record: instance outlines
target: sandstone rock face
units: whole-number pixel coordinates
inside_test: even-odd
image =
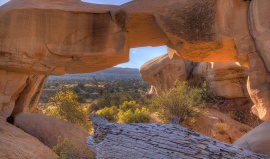
[[[57,157],[57,155],[51,151],[52,150],[43,144],[37,139],[18,128],[4,121],[0,121],[0,158],[3,159],[53,159]]]
[[[170,60],[169,56],[167,55],[162,55],[147,62],[143,65],[141,66],[140,71],[141,76],[145,81],[154,86],[157,90],[158,91],[164,91],[173,88],[175,80],[185,81],[190,77],[192,70],[193,63],[188,61],[180,60]]]
[[[0,67],[14,71],[22,72],[46,74],[57,74],[74,73],[91,72],[103,69],[128,61],[128,49],[126,46],[126,38],[124,32],[121,32],[121,28],[116,25],[112,20],[109,10],[114,8],[114,6],[106,6],[83,3],[79,0],[61,0],[57,1],[51,0],[43,0],[39,1],[33,0],[12,0],[12,1],[0,7],[0,54],[1,58],[0,63]]]
[[[2,70],[0,70],[0,119],[5,119],[11,116],[15,116],[19,113],[34,110],[38,102],[39,97],[41,94],[46,77],[45,75],[32,75]]]
[[[41,75],[90,72],[103,69],[128,61],[128,50],[133,47],[167,45],[170,58],[202,62],[239,62],[244,65],[260,62],[263,67],[255,66],[250,66],[250,73],[255,76],[250,77],[249,92],[255,104],[253,112],[265,120],[270,118],[269,89],[270,59],[269,55],[270,35],[269,4],[269,0],[254,0],[250,1],[236,0],[194,0],[190,1],[184,0],[136,0],[120,6],[87,4],[78,0],[13,0],[0,7],[0,69],[22,74]],[[5,95],[1,95],[1,114],[9,114],[15,102]],[[268,78],[257,79],[254,74],[258,77],[263,76]],[[11,97],[16,98],[16,91]],[[259,58],[251,58],[256,55]]]
[[[245,149],[248,150],[258,153],[266,154],[270,155],[270,146],[269,148],[270,140],[269,136],[270,126],[270,120],[268,120],[266,121],[249,132],[236,141],[233,145],[235,145]]]
[[[211,91],[215,96],[230,99],[234,98],[249,97],[247,89],[247,78],[248,74],[247,72],[247,68],[243,67],[242,67],[237,63],[232,62],[224,63],[220,63],[216,62],[214,63],[210,63],[210,68],[208,69],[206,79]]]
[[[58,137],[66,138],[74,144],[76,148],[80,151],[80,158],[94,158],[92,153],[88,148],[86,144],[86,138],[88,135],[82,127],[55,118],[42,114],[41,114],[22,113],[15,118],[15,124],[21,129],[27,133],[35,137],[41,141],[42,143],[51,148],[52,148],[57,145]]]
[[[238,64],[233,62],[223,63],[217,63],[219,62],[211,63],[202,62],[200,63],[193,63],[188,61],[182,60],[170,60],[168,55],[164,55],[151,60],[147,62],[140,68],[140,72],[143,79],[156,88],[158,92],[167,90],[172,89],[176,80],[185,81],[189,80],[192,82],[198,83],[202,82],[206,80],[210,88],[211,93],[217,97],[228,98],[228,99],[235,98],[248,97],[248,94],[246,86],[247,82],[247,68],[243,67]],[[152,86],[150,90],[153,90]]]
[[[107,68],[128,61],[128,52],[131,47],[168,45],[168,47],[176,50],[177,56],[194,61],[237,61],[237,51],[234,46],[236,45],[235,38],[249,38],[247,28],[245,15],[247,8],[247,4],[241,0],[196,0],[192,1],[176,0],[162,1],[164,0],[144,1],[140,0],[131,2],[118,7],[105,5],[97,5],[84,3],[79,0],[43,0],[39,1],[31,0],[10,0],[12,1],[0,7],[0,51],[1,55],[0,68],[8,69],[12,71],[27,72],[46,74],[57,74],[90,72]],[[230,10],[238,10],[231,14]],[[240,50],[244,47],[240,43]],[[229,24],[227,19],[232,19]],[[230,29],[224,31],[225,27]]]

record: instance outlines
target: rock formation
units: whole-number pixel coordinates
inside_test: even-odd
[[[243,67],[242,67],[237,63],[232,62],[224,63],[215,62],[209,64],[210,66],[207,73],[206,80],[209,84],[211,92],[216,96],[219,97],[230,99],[234,98],[238,98],[249,97],[248,95],[247,88],[247,76],[248,78],[247,68]]]
[[[50,148],[41,143],[39,140],[32,136],[26,133],[22,130],[4,121],[0,120],[0,158],[3,159],[50,159],[54,159],[58,156],[56,154],[52,152]]]
[[[185,81],[189,81],[197,83],[201,83],[204,81],[206,81],[210,88],[211,93],[215,96],[228,99],[235,98],[248,97],[248,94],[246,86],[247,84],[247,76],[248,78],[247,68],[241,66],[237,63],[231,62],[216,62],[208,63],[204,62],[198,63],[191,62],[184,60],[170,60],[168,55],[162,55],[145,63],[140,69],[141,77],[150,84],[157,89],[157,93],[160,91],[165,91],[173,88],[173,85],[176,80]],[[150,90],[153,90],[152,86]]]
[[[145,81],[154,86],[157,90],[158,91],[164,91],[173,88],[174,84],[174,83],[177,79],[181,81],[185,81],[191,76],[193,68],[194,68],[193,63],[188,61],[182,60],[169,60],[171,59],[167,55],[163,55],[158,57],[157,57],[147,62],[143,65],[141,66],[140,71],[141,76]]]
[[[250,151],[234,146],[222,143],[213,139],[187,129],[178,125],[170,124],[165,125],[157,124],[121,124],[111,123],[99,116],[91,115],[91,119],[95,128],[95,132],[93,136],[88,138],[87,145],[95,152],[98,159],[113,158],[123,158],[127,159],[142,158],[164,159],[175,158],[183,158],[188,159],[199,158],[203,159],[216,158],[226,158],[241,159],[248,158],[252,159],[269,158],[269,156],[254,153]]]
[[[270,141],[269,134],[270,124],[270,120],[268,120],[266,121],[252,130],[250,131],[235,142],[233,145],[235,145],[245,149],[248,150],[258,153],[266,154],[270,155],[270,146],[269,148]]]
[[[200,62],[238,62],[245,66],[249,61],[249,70],[251,75],[249,79],[249,92],[254,103],[253,112],[265,121],[270,117],[268,79],[270,64],[267,54],[268,50],[270,21],[266,17],[270,14],[267,8],[270,2],[266,0],[254,0],[250,1],[234,0],[196,0],[192,1],[178,0],[155,0],[151,1],[137,0],[120,6],[88,4],[77,0],[43,0],[39,1],[31,0],[13,0],[0,7],[0,70],[33,76],[43,75],[90,72],[110,67],[128,60],[128,52],[131,47],[167,45],[169,56],[174,59],[183,59]],[[12,107],[18,92],[14,92],[11,99],[5,95],[1,95],[2,109],[9,110],[5,112],[4,119],[12,113]],[[20,83],[26,81],[22,79]]]
[[[8,71],[4,70],[0,70],[0,119],[4,119],[9,118],[11,114],[15,116],[20,113],[25,112],[33,111],[35,108],[37,104],[43,88],[46,79],[46,75],[30,75],[26,73],[21,73]]]
[[[51,148],[52,148],[57,145],[59,137],[63,139],[66,138],[72,143],[73,143],[80,153],[77,157],[78,158],[89,159],[94,158],[92,153],[88,148],[85,142],[85,140],[88,135],[86,131],[81,127],[64,121],[59,119],[54,118],[43,114],[22,113],[15,118],[15,123],[17,127],[18,127],[27,133],[35,137],[41,141],[42,143]]]
[[[269,0],[167,0],[135,0],[129,3],[119,6],[86,4],[78,0],[13,0],[0,7],[0,116],[3,120],[15,118],[18,113],[33,110],[39,97],[39,92],[47,75],[61,75],[67,73],[78,73],[89,72],[107,68],[123,62],[128,61],[128,50],[134,47],[167,45],[170,58],[175,59],[182,59],[199,62],[239,62],[243,65],[249,65],[248,92],[254,103],[252,111],[263,120],[270,119],[270,60],[269,56],[270,37]]]

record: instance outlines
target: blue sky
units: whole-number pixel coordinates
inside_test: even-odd
[[[11,0],[0,0],[0,6],[8,2],[9,1]]]
[[[162,46],[158,47],[146,47],[136,48],[130,49],[130,55],[129,53],[130,59],[130,61],[129,62],[117,65],[116,67],[121,67],[134,68],[138,68],[146,62],[156,57],[164,54],[167,53],[166,47],[165,46]]]
[[[120,5],[128,2],[132,0],[83,0],[81,1],[87,2],[99,4],[107,4]]]
[[[156,57],[164,54],[167,53],[166,47],[165,46],[162,46],[158,47],[148,47],[134,48],[130,49],[130,60],[129,62],[117,65],[116,67],[137,68],[138,68],[146,62]],[[103,4],[107,4],[120,5],[128,2],[132,0],[83,0],[81,1],[92,3]],[[4,4],[10,0],[0,0],[0,6]]]

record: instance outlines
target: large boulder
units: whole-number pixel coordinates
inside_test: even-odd
[[[57,157],[58,156],[54,153],[53,153],[51,149],[40,142],[39,140],[32,136],[26,133],[22,130],[4,121],[0,121],[0,158],[3,159],[53,159]]]
[[[156,88],[157,93],[161,91],[165,91],[173,88],[176,80],[184,81],[188,81],[194,85],[198,85],[205,80],[209,86],[211,92],[214,96],[228,99],[237,98],[249,97],[248,92],[246,87],[247,83],[247,78],[248,74],[247,72],[247,68],[241,66],[240,64],[232,62],[216,62],[208,63],[204,62],[198,63],[191,62],[184,60],[170,60],[168,55],[164,55],[155,58],[145,63],[140,69],[141,77],[147,82],[152,85],[151,90],[155,90],[153,89]]]
[[[170,60],[169,56],[167,55],[163,55],[158,57],[157,57],[147,62],[143,65],[140,68],[140,72],[141,76],[145,81],[154,86],[157,90],[158,91],[165,91],[170,89],[173,88],[175,80],[185,81],[191,76],[193,65],[193,63],[188,61],[180,60]]]
[[[59,119],[54,118],[43,114],[38,114],[25,113],[18,115],[15,119],[15,123],[17,127],[18,127],[27,133],[35,137],[41,141],[43,143],[49,147],[52,148],[57,145],[58,139],[59,137],[63,139],[66,138],[71,142],[73,143],[76,148],[80,151],[80,156],[77,158],[94,158],[92,153],[88,148],[86,144],[86,138],[88,135],[86,131],[81,127],[64,121]]]
[[[266,121],[252,130],[250,131],[235,142],[233,145],[238,146],[247,150],[249,150],[258,153],[266,154],[270,155],[270,139],[269,135],[270,129],[270,120],[268,120]]]

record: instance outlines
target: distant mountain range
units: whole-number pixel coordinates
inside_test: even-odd
[[[141,80],[139,69],[133,68],[126,68],[115,67],[96,72],[83,74],[68,74],[61,76],[49,76],[48,80],[81,80],[92,79],[92,77],[94,77],[99,80],[125,80],[134,79]]]

